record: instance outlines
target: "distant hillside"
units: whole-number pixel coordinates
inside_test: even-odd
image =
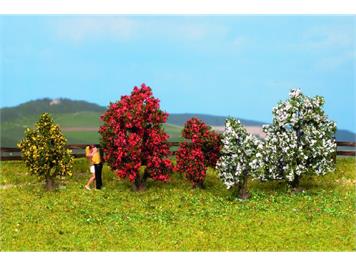
[[[53,99],[45,98],[43,99],[35,100],[24,103],[14,107],[6,107],[0,109],[0,113],[1,123],[9,122],[26,117],[30,115],[39,115],[45,112],[53,114],[75,113],[78,112],[99,112],[101,113],[105,111],[105,107],[102,107],[96,104],[84,101],[65,99],[67,98]]]
[[[0,142],[2,146],[14,147],[23,136],[24,130],[28,127],[33,127],[34,123],[38,120],[40,114],[44,112],[51,113],[56,123],[60,125],[69,143],[97,143],[99,140],[98,129],[101,124],[100,115],[104,112],[106,108],[93,103],[89,103],[85,101],[79,101],[67,99],[58,99],[54,100],[46,98],[32,101],[13,107],[0,109],[1,122],[0,135],[1,137]],[[202,114],[185,113],[183,114],[170,114],[165,129],[170,136],[170,141],[182,141],[181,133],[182,127],[186,121],[192,117],[197,117],[213,127],[217,130],[222,131],[227,117]],[[249,132],[256,135],[261,135],[261,126],[266,123],[258,121],[240,119]],[[356,134],[347,130],[338,130],[336,134],[336,139],[340,141],[356,141]]]
[[[167,122],[171,124],[180,125],[178,126],[183,126],[186,121],[192,117],[196,117],[200,119],[206,123],[212,126],[224,126],[227,116],[219,116],[203,114],[196,114],[190,113],[178,114],[174,114],[174,113],[169,115]],[[248,126],[261,126],[266,123],[258,121],[243,119],[238,118],[243,125]]]
[[[218,116],[202,114],[185,113],[183,114],[170,114],[167,121],[170,124],[178,125],[180,126],[184,126],[185,121],[192,117],[196,117],[202,120],[206,123],[221,131],[224,130],[220,127],[224,127],[225,121],[227,117],[223,116]],[[356,142],[356,134],[348,130],[337,129],[336,136],[336,140],[341,141],[347,141]],[[244,126],[249,127],[248,131],[253,134],[262,135],[255,132],[258,127],[263,127],[261,126],[268,123],[252,120],[242,119],[238,118]]]
[[[339,130],[341,129],[337,130],[336,135],[336,140],[343,141],[345,141],[356,142],[356,134],[348,130],[341,130],[343,129]]]
[[[63,132],[69,143],[75,144],[98,143],[99,139],[98,129],[101,124],[100,118],[101,114],[105,111],[106,107],[102,107],[96,104],[90,103],[83,101],[78,101],[66,99],[50,99],[49,98],[32,101],[13,107],[0,109],[1,120],[0,135],[0,142],[2,147],[15,147],[18,142],[23,138],[24,132],[27,127],[33,127],[35,122],[38,121],[40,113],[47,112],[51,114],[55,122],[60,125]],[[170,136],[170,141],[181,141],[181,126],[166,124],[164,126],[166,131]]]

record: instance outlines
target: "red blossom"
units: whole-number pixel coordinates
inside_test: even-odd
[[[210,127],[197,118],[192,118],[186,122],[181,135],[185,138],[191,140],[191,142],[185,142],[181,143],[177,152],[177,163],[175,170],[182,173],[190,180],[194,183],[200,182],[204,182],[207,166],[214,167],[218,159],[221,146],[221,140],[220,135],[210,129]]]
[[[101,117],[103,124],[99,130],[102,140],[103,149],[105,153],[105,159],[109,165],[117,174],[120,178],[127,178],[133,183],[138,176],[139,169],[143,165],[147,165],[147,170],[153,179],[164,181],[168,179],[172,168],[171,162],[167,158],[170,154],[169,148],[166,142],[169,136],[163,131],[162,124],[167,121],[168,114],[160,110],[159,100],[153,97],[151,88],[142,83],[141,88],[135,87],[130,96],[122,96],[120,100],[115,103],[111,103],[106,111]]]

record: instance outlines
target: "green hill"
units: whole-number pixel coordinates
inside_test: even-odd
[[[14,107],[8,107],[0,109],[1,124],[0,133],[1,146],[6,147],[15,147],[16,145],[23,136],[24,132],[27,127],[33,127],[34,123],[38,120],[40,114],[44,112],[51,113],[56,123],[60,125],[65,135],[70,143],[74,144],[95,143],[99,143],[99,135],[97,131],[101,123],[100,118],[101,114],[105,111],[105,107],[92,103],[67,99],[59,99],[53,100],[47,98],[28,102]],[[210,125],[215,126],[224,126],[226,117],[202,114],[184,113],[186,114],[170,114],[167,123],[164,127],[166,131],[170,136],[170,141],[182,141],[181,133],[182,127],[187,120],[192,117],[198,117]],[[344,130],[338,130],[336,134],[336,139],[341,141],[356,141],[356,134],[350,131]],[[264,122],[242,119],[239,120],[246,126],[261,126]]]
[[[24,103],[14,107],[6,107],[0,109],[0,113],[1,123],[10,122],[23,119],[27,120],[29,116],[34,116],[36,117],[42,113],[47,112],[53,114],[61,114],[81,112],[96,112],[101,113],[105,111],[105,108],[100,106],[96,104],[78,100],[72,100],[64,98],[56,99],[53,100],[48,98],[43,99],[35,100]]]
[[[53,117],[56,123],[60,125],[65,136],[70,144],[75,144],[98,143],[99,139],[98,129],[101,123],[99,119],[101,113],[91,112],[75,112],[77,113],[57,114],[53,114]],[[15,120],[14,122],[9,122],[1,123],[1,146],[8,147],[15,147],[24,134],[25,129],[28,127],[33,127],[34,123],[38,120],[38,115],[30,115],[30,116]],[[175,125],[165,124],[164,127],[166,131],[170,136],[170,141],[181,141],[181,127]]]
[[[99,143],[99,138],[98,129],[101,124],[100,117],[105,110],[105,108],[98,105],[81,101],[77,101],[66,99],[60,99],[55,102],[50,99],[43,99],[35,101],[31,101],[15,107],[0,109],[1,119],[1,146],[6,147],[15,147],[17,143],[21,140],[27,127],[33,127],[34,123],[39,119],[39,115],[44,112],[49,112],[52,116],[57,124],[59,124],[69,143],[74,144]],[[170,141],[181,141],[181,127],[176,125],[164,124],[165,131],[170,135]]]
[[[196,117],[200,119],[206,123],[212,126],[224,126],[227,116],[220,116],[204,114],[184,113],[182,114],[171,114],[168,118],[167,122],[171,124],[183,126],[186,121],[192,117]],[[239,118],[240,121],[243,125],[248,126],[261,126],[267,123],[263,122],[244,119]]]

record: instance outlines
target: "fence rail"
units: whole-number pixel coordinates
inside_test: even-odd
[[[0,147],[0,161],[7,161],[22,160],[21,152],[20,149],[12,147]],[[336,141],[338,149],[336,154],[340,156],[356,156],[356,149],[354,150],[345,150],[341,148],[350,147],[356,147],[356,142],[355,142]],[[78,158],[86,157],[85,156],[84,151],[85,147],[89,145],[90,144],[71,144],[66,146],[67,148],[72,150],[73,152],[73,157]],[[169,147],[178,147],[180,142],[168,142]],[[177,150],[173,150],[172,153],[174,156]]]
[[[350,151],[350,147],[356,147],[356,142],[337,141],[336,141],[337,147],[337,151],[336,155],[343,156],[356,156],[356,149],[351,149]],[[346,148],[348,149],[345,149]]]

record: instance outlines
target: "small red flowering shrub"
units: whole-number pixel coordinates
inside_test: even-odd
[[[169,136],[163,131],[162,124],[167,121],[168,114],[160,110],[159,99],[153,97],[151,88],[142,83],[141,88],[135,87],[130,96],[122,96],[120,100],[115,103],[111,103],[106,111],[101,117],[104,123],[99,130],[101,137],[101,142],[105,155],[104,159],[120,178],[127,178],[136,185],[136,189],[140,189],[144,188],[145,182],[148,177],[158,180],[164,181],[168,180],[172,167],[170,160],[167,157],[171,154],[167,142]],[[140,166],[146,166],[143,176],[139,175]]]
[[[206,166],[211,166],[209,167],[215,168],[217,161],[218,161],[221,147],[221,138],[219,134],[214,131],[208,131],[204,137],[203,138],[202,146],[201,146],[203,153],[205,157],[205,162]]]
[[[177,163],[176,168],[178,172],[184,173],[186,178],[192,181],[193,186],[197,184],[203,183],[205,178],[206,172],[206,168],[204,164],[204,155],[200,147],[193,143],[187,143],[185,142],[180,144],[176,156]]]
[[[211,130],[211,128],[202,121],[197,118],[192,118],[185,123],[185,125],[181,135],[192,142],[181,143],[176,155],[177,163],[176,170],[179,172],[184,174],[193,183],[193,187],[198,186],[203,187],[204,179],[205,181],[206,170],[208,166],[215,167],[216,163],[218,159],[221,145],[221,139],[219,134]]]

